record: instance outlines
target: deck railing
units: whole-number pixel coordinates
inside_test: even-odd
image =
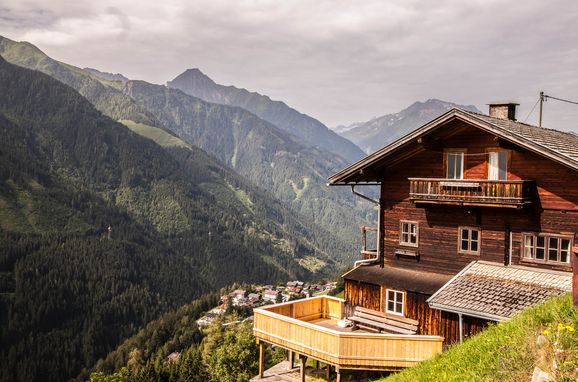
[[[344,300],[326,296],[322,296],[254,309],[254,333],[258,340],[270,343],[338,367],[342,369],[381,370],[393,370],[414,365],[419,362],[432,357],[442,351],[443,337],[434,336],[384,334],[361,332],[346,332],[319,325],[312,321],[323,319],[340,320],[344,314]]]
[[[519,208],[527,204],[531,203],[531,193],[533,185],[533,181],[523,180],[470,180],[422,178],[409,178],[410,184],[410,199],[418,203],[460,204],[461,205],[478,205],[482,206],[486,205]]]

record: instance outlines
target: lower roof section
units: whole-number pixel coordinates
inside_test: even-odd
[[[496,321],[502,321],[508,319],[525,308],[535,305],[552,297],[561,295],[571,290],[572,286],[572,273],[555,271],[519,266],[505,266],[501,264],[483,261],[474,261],[467,266],[438,291],[428,299],[430,307],[441,310]]]
[[[362,265],[355,268],[343,275],[343,279],[362,282],[376,285],[383,286],[421,293],[430,295],[434,293],[449,281],[452,277],[451,275],[429,272],[413,270],[399,267],[386,266],[382,268],[377,264],[373,265]]]

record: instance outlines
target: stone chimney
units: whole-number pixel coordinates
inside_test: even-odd
[[[516,108],[519,104],[509,102],[511,103],[489,103],[489,115],[495,118],[509,120],[516,121],[515,115],[516,113]]]

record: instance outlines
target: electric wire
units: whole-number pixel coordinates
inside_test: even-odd
[[[578,102],[568,100],[555,97],[547,95],[544,95],[544,98],[548,99],[548,98],[564,102],[578,105]]]
[[[538,104],[540,102],[540,98],[538,98],[538,99],[528,114],[524,120],[524,122],[525,124],[529,117],[531,115],[535,108]]]

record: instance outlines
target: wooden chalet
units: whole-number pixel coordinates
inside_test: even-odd
[[[366,251],[356,267],[344,275],[346,307],[362,306],[419,320],[420,334],[442,336],[446,345],[483,330],[489,321],[504,320],[523,308],[555,295],[565,293],[572,289],[572,264],[577,264],[578,202],[578,135],[515,122],[515,104],[490,104],[490,116],[453,108],[434,120],[331,177],[330,185],[380,185],[377,249],[373,253]]]
[[[572,289],[572,266],[578,266],[578,135],[532,126],[514,121],[516,104],[491,104],[489,116],[453,108],[441,116],[329,178],[330,186],[351,186],[354,193],[378,205],[378,226],[374,228],[362,227],[362,257],[345,275],[345,300],[322,297],[255,309],[254,332],[264,352],[264,344],[275,344],[299,355],[302,360],[313,358],[335,368],[339,380],[341,371],[347,369],[398,370],[431,357],[442,350],[442,344],[447,345],[479,332],[491,321],[505,320],[524,308]],[[365,185],[380,186],[379,201],[369,198],[359,191]],[[365,234],[372,230],[377,232],[377,245],[369,250]],[[354,323],[353,330],[339,325],[345,317]]]

